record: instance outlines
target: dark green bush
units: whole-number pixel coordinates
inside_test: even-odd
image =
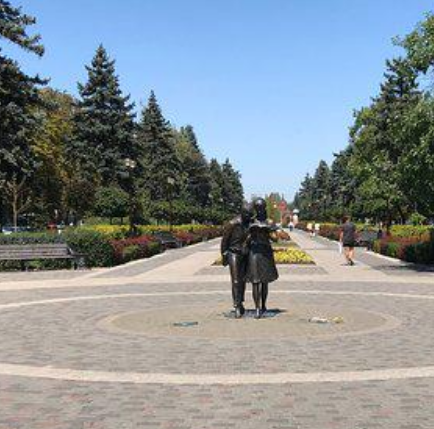
[[[137,245],[132,245],[125,247],[122,252],[122,256],[123,262],[127,262],[139,259],[140,255],[140,247]]]
[[[409,262],[429,264],[434,262],[434,257],[433,246],[431,242],[421,242],[406,246],[404,250],[403,255],[404,260]]]
[[[386,246],[386,255],[395,258],[399,258],[400,256],[400,251],[401,247],[399,243],[389,242]]]
[[[64,235],[66,241],[74,252],[85,254],[86,266],[89,267],[106,267],[114,265],[114,251],[108,239],[101,233],[94,230],[86,229],[70,229],[65,232]]]

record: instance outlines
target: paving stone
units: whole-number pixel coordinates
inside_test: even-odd
[[[204,282],[200,276],[192,276],[191,281],[147,283],[138,284],[130,281],[137,274],[145,276],[149,266],[126,267],[110,277],[114,284],[50,289],[11,290],[0,293],[0,304],[38,300],[124,294],[186,292],[174,295],[84,300],[0,310],[0,362],[46,367],[125,372],[183,374],[261,374],[287,372],[306,374],[320,372],[364,371],[405,367],[431,366],[434,343],[434,300],[399,297],[362,295],[331,295],[327,292],[395,293],[434,296],[434,289],[427,281],[429,273],[424,273],[424,283],[419,281],[419,273],[407,273],[408,282],[402,283],[402,276],[385,274],[375,282],[375,275],[382,275],[378,268],[370,268],[366,258],[366,264],[357,268],[360,275],[337,278],[330,266],[318,264],[322,274],[313,280],[280,281],[270,286],[270,306],[284,306],[289,312],[296,303],[303,306],[360,309],[396,318],[401,325],[378,332],[326,338],[312,336],[303,338],[252,337],[235,339],[214,337],[204,338],[172,335],[160,336],[141,335],[110,330],[100,322],[111,316],[138,311],[169,310],[190,305],[206,308],[230,304],[230,285],[216,280]],[[295,429],[433,429],[434,378],[360,382],[241,385],[187,385],[78,382],[0,375],[0,429],[36,429],[40,428],[85,429],[153,428],[166,429],[256,428]],[[333,267],[339,267],[338,256],[325,243],[310,241],[309,245],[321,261],[331,260]],[[176,255],[177,260],[209,250],[211,243]],[[201,291],[226,293],[203,295],[193,294]],[[296,294],[280,294],[275,291],[296,291]],[[246,304],[252,305],[249,287]],[[236,330],[237,320],[228,320]],[[345,269],[335,268],[342,274]],[[302,292],[323,291],[313,294]],[[264,320],[251,323],[268,323]]]

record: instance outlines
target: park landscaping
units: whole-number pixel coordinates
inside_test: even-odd
[[[304,251],[300,249],[298,245],[292,240],[290,238],[289,234],[283,231],[281,231],[279,235],[281,239],[277,241],[272,243],[274,257],[276,264],[281,265],[306,265],[315,264],[311,256]],[[213,265],[222,265],[222,260],[220,256]]]
[[[434,227],[429,225],[392,225],[388,231],[384,231],[383,238],[374,240],[370,249],[377,253],[402,260],[408,262],[424,264],[434,264]],[[340,226],[336,223],[323,223],[320,228],[319,235],[328,239],[336,241],[339,240],[339,232]],[[367,231],[377,231],[373,226],[361,224],[356,224],[357,232],[359,235]],[[300,222],[296,227],[300,229],[306,231],[307,222]]]
[[[85,255],[85,263],[87,268],[98,267],[110,267],[138,259],[147,258],[164,251],[164,247],[156,234],[162,232],[170,232],[183,247],[220,236],[222,232],[222,228],[218,226],[198,225],[185,225],[169,226],[143,225],[137,226],[137,235],[133,237],[130,236],[128,227],[124,226],[104,225],[82,227],[68,228],[60,234],[56,232],[32,233],[18,233],[0,236],[0,245],[33,245],[55,243],[65,243],[75,252]],[[58,269],[70,267],[70,262],[61,260],[36,260],[28,264],[30,269]],[[20,261],[0,261],[0,270],[17,270],[21,269]]]
[[[48,79],[27,75],[16,62],[0,49],[0,226],[3,231],[41,230],[58,225],[80,225],[93,217],[106,218],[110,221],[128,219],[130,225],[145,224],[221,224],[238,213],[243,201],[243,187],[240,174],[227,157],[224,161],[206,157],[192,125],[176,127],[166,119],[153,91],[149,95],[148,100],[139,113],[130,97],[123,92],[114,60],[101,44],[87,66],[84,80],[78,84],[78,96],[48,86]],[[43,56],[44,48],[39,35],[29,36],[27,27],[35,23],[35,18],[24,14],[20,8],[0,0],[0,38],[38,56]],[[195,242],[198,232],[193,227],[176,232],[185,243]],[[111,239],[117,240],[124,239],[122,229],[116,229]],[[136,241],[134,245],[127,242],[129,256],[134,246],[144,247]],[[108,238],[102,227],[87,233],[96,235],[102,229],[103,237]]]
[[[311,256],[302,250],[294,247],[277,247],[273,248],[274,256],[275,261],[277,265],[310,265],[315,264]],[[220,256],[213,265],[222,266],[222,259]]]

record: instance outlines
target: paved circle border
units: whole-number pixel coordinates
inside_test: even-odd
[[[319,383],[333,383],[394,380],[434,377],[434,366],[383,369],[377,370],[298,373],[285,372],[281,373],[225,374],[190,374],[182,373],[178,374],[154,373],[117,372],[86,370],[78,370],[66,368],[56,368],[49,365],[41,367],[39,366],[4,363],[0,362],[0,375],[26,377],[81,382],[118,383],[149,384],[182,385],[243,385]],[[0,305],[0,311],[5,310],[41,305],[79,301],[104,299],[123,298],[142,296],[156,296],[205,295],[227,294],[227,291],[192,291],[188,292],[134,293],[83,296],[42,300],[18,302]],[[277,290],[273,293],[287,294],[346,295],[381,297],[390,297],[411,299],[434,300],[434,295],[411,294],[379,292],[330,291],[312,290]]]
[[[399,327],[402,323],[399,319],[391,315],[370,310],[366,313],[374,314],[384,320],[384,323],[378,326],[366,329],[359,329],[354,331],[327,333],[315,336],[316,335],[307,337],[309,338],[293,336],[284,337],[278,336],[275,338],[280,340],[285,339],[290,341],[293,343],[302,343],[314,340],[315,341],[325,341],[336,338],[348,337],[373,334],[395,329]],[[141,336],[151,338],[171,338],[172,336],[163,334],[134,331],[117,326],[114,323],[118,318],[130,314],[134,314],[137,312],[127,312],[105,317],[97,322],[96,326],[103,331],[134,337]],[[228,337],[221,337],[217,336],[212,338],[213,341],[228,341]],[[196,335],[187,338],[200,339],[209,339],[208,336]],[[169,310],[172,306],[167,305],[164,308]],[[260,323],[259,321],[251,320],[254,323]],[[238,342],[241,338],[237,338]]]

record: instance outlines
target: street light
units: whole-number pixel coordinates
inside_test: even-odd
[[[129,203],[129,235],[132,236],[135,234],[135,223],[134,225],[135,217],[135,196],[134,187],[133,172],[137,165],[136,161],[129,158],[124,159],[124,164],[127,170],[128,185]]]
[[[169,230],[172,231],[173,215],[173,189],[175,184],[175,180],[174,178],[169,176],[168,178],[167,176],[167,182],[169,190]]]

